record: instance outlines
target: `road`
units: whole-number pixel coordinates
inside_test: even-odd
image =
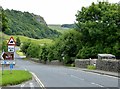
[[[37,63],[30,61],[22,60],[16,53],[15,57],[16,55],[16,64],[15,69],[22,69],[27,70],[33,73],[34,73],[34,74],[39,80],[40,84],[47,88],[50,87],[74,87],[72,88],[77,87],[94,87],[94,89],[99,88],[97,87],[102,87],[102,89],[107,89],[109,88],[107,87],[112,87],[110,88],[108,89],[115,89],[115,88],[111,88],[113,87],[118,87],[118,78],[105,75],[102,75],[94,73],[86,72],[79,69],[78,70],[62,66],[54,66],[46,65],[38,63]]]

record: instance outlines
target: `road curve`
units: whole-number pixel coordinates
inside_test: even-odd
[[[107,89],[109,87],[118,87],[118,78],[113,77],[109,76],[103,75],[92,73],[87,72],[80,70],[71,69],[66,67],[60,66],[54,66],[46,65],[38,63],[34,63],[36,62],[22,60],[17,54],[15,54],[16,60],[16,69],[23,69],[33,72],[39,79],[45,87],[104,87],[102,88]]]

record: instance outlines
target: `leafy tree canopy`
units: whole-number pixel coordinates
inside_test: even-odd
[[[120,51],[117,50],[120,50],[120,10],[119,12],[120,5],[118,4],[111,4],[107,2],[98,2],[97,4],[93,3],[92,4],[91,6],[87,7],[82,7],[81,11],[78,11],[78,13],[76,15],[77,24],[76,22],[77,28],[77,30],[81,32],[83,36],[82,39],[82,43],[83,43],[85,47],[83,47],[82,52],[80,50],[82,56],[83,52],[84,51],[84,53],[91,54],[93,50],[97,50],[93,52],[95,52],[100,53],[111,53],[117,55],[115,56],[120,56],[117,54],[120,54]],[[98,50],[98,49],[102,49],[103,50]],[[94,57],[97,54],[95,53]],[[85,52],[86,49],[87,52]],[[118,45],[119,43],[119,47]]]

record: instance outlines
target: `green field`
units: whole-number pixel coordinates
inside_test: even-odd
[[[49,44],[53,43],[53,40],[44,38],[45,39],[35,39],[24,36],[16,35],[14,36],[13,34],[12,38],[13,36],[15,40],[18,36],[20,38],[21,42],[27,42],[25,41],[29,40],[34,43],[39,44]],[[1,32],[0,31],[0,41],[1,39],[0,43],[1,45],[2,39],[1,38],[6,39],[4,40],[9,40],[9,39],[11,36],[9,36]]]
[[[67,28],[60,27],[62,26],[58,24],[59,25],[53,25],[55,24],[51,25],[48,25],[48,27],[54,30],[56,30],[61,33],[64,33],[68,31],[69,30],[71,29]]]
[[[2,86],[13,85],[19,84],[28,80],[32,79],[32,74],[27,71],[21,70],[12,70],[12,73],[10,73],[10,70],[5,70],[3,73],[2,78],[0,78],[1,83],[0,83]]]

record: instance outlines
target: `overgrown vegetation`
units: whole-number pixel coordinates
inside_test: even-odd
[[[22,47],[22,51],[28,56],[32,57],[36,57],[45,62],[48,60],[48,61],[57,60],[61,61],[65,64],[70,64],[74,63],[75,58],[96,58],[98,53],[109,53],[113,54],[118,58],[120,58],[119,54],[120,54],[120,12],[119,12],[120,10],[118,10],[120,6],[117,4],[111,4],[107,2],[99,2],[96,4],[92,3],[92,5],[88,7],[83,7],[76,15],[76,21],[77,19],[76,26],[77,26],[76,29],[69,31],[58,38],[53,41],[55,41],[54,44],[50,45],[48,44],[44,45],[40,45],[34,44],[30,42],[25,42]]]
[[[2,51],[7,52],[8,50],[7,41],[3,41],[2,44]]]
[[[82,7],[81,11],[78,11],[78,13],[76,15],[77,24],[76,22],[77,28],[77,29],[81,34],[82,32],[82,37],[81,42],[83,45],[81,50],[80,48],[78,55],[77,53],[77,57],[82,58],[94,58],[96,57],[98,53],[110,53],[116,55],[117,58],[120,58],[119,53],[120,55],[120,9],[120,5],[118,4],[111,4],[107,2],[100,2],[97,4],[92,3],[92,5],[88,7]]]
[[[21,42],[18,36],[16,39],[16,46],[20,46]]]
[[[91,70],[95,70],[96,68],[97,67],[93,65],[89,65],[88,64],[87,69]]]
[[[81,39],[81,34],[74,30],[72,30],[68,32],[63,35],[58,39],[56,39],[54,44],[48,44],[42,45],[38,45],[29,41],[25,42],[22,46],[21,49],[27,56],[39,58],[39,59],[44,61],[45,63],[48,59],[49,61],[56,60],[62,61],[66,64],[68,63],[72,63],[74,62],[74,58],[78,52],[81,47],[80,44],[81,46],[80,37]]]

